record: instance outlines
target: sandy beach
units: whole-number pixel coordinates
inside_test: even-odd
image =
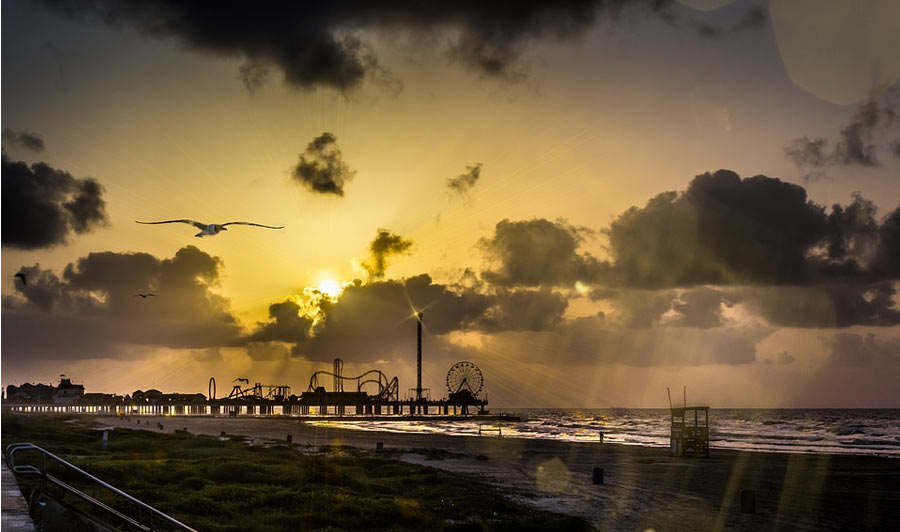
[[[109,417],[99,421],[110,426],[136,428],[138,419],[145,428],[156,431],[159,422],[167,432],[184,429],[196,434],[218,435],[222,432],[262,440],[285,441],[289,433],[295,445],[312,451],[326,445],[343,445],[373,450],[382,441],[385,451],[404,460],[453,471],[479,474],[513,498],[536,507],[582,517],[603,531],[786,530],[886,530],[899,521],[900,460],[886,458],[828,455],[757,453],[714,450],[710,458],[672,458],[665,449],[609,444],[589,444],[500,437],[496,435],[460,436],[363,431],[305,423],[295,419],[184,417],[133,417],[129,419]],[[741,489],[755,490],[756,513],[741,513]],[[593,467],[604,469],[604,484],[598,485],[592,482]]]

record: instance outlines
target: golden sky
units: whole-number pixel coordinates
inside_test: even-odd
[[[499,406],[661,406],[665,387],[687,384],[696,398],[718,406],[899,406],[892,383],[900,376],[900,312],[896,290],[900,268],[890,214],[900,205],[900,41],[900,13],[891,1],[835,2],[829,9],[800,0],[673,3],[658,11],[640,6],[615,15],[604,8],[562,5],[534,13],[452,6],[425,13],[381,3],[299,15],[257,6],[245,21],[230,13],[117,9],[99,1],[95,10],[55,8],[41,1],[2,4],[3,247],[2,384],[73,377],[93,391],[127,393],[139,388],[204,393],[209,375],[225,383],[239,376],[305,390],[309,374],[342,355],[349,372],[376,367],[400,378],[402,391],[414,383],[415,323],[393,319],[403,290],[414,307],[426,306],[426,386],[443,396],[446,367],[468,358],[483,368],[492,404]],[[38,163],[102,184],[103,220],[37,244],[19,213],[36,212],[21,193]],[[326,132],[351,176],[341,194],[316,192],[293,175],[301,157]],[[196,239],[194,226],[134,224],[182,217],[212,223],[242,220],[286,227],[281,231],[231,225],[227,233]],[[351,283],[362,284],[333,297],[328,308],[269,307],[284,302],[302,303],[322,282]],[[411,245],[386,250],[383,276],[365,270],[379,229]],[[312,67],[295,59],[327,44],[339,49]],[[359,60],[365,74],[358,79],[337,68],[348,58]],[[460,191],[447,182],[478,167],[477,179]],[[250,87],[240,73],[249,65],[269,74]],[[781,180],[731,182],[720,170]],[[647,202],[666,191],[679,191],[660,212]],[[53,201],[56,184],[27,196],[37,203]],[[13,277],[25,267],[32,276],[26,287]],[[156,291],[152,301],[130,296],[141,291]],[[837,203],[855,215],[831,216]],[[41,150],[27,142],[27,134],[41,138]],[[637,206],[633,224],[622,215]],[[800,189],[815,206],[793,196]],[[693,178],[710,172],[706,186]]]

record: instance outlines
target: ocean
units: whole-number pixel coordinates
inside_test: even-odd
[[[710,409],[710,449],[728,449],[761,452],[873,455],[900,458],[900,409]],[[493,412],[521,416],[522,422],[499,423],[503,437],[545,439],[579,442],[600,442],[601,432],[605,442],[654,447],[669,447],[669,409],[500,409]],[[341,427],[360,430],[477,435],[480,429],[496,428],[490,435],[496,436],[497,422],[473,421],[339,421]]]

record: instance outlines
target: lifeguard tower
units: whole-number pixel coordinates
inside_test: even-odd
[[[686,399],[686,387],[685,390],[683,407],[676,408],[672,406],[671,394],[668,388],[671,417],[670,456],[700,455],[709,457],[709,406],[687,406]]]

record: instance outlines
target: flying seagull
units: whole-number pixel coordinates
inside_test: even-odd
[[[148,297],[155,297],[155,294],[151,293],[139,293],[134,296],[135,297],[141,297],[144,299],[146,299]]]
[[[19,272],[14,275],[14,278],[19,278],[22,280],[23,286],[27,286],[26,275],[25,273]]]
[[[197,237],[212,236],[217,234],[221,231],[226,231],[228,225],[245,225],[254,226],[272,229],[283,229],[283,226],[271,226],[260,224],[240,221],[221,224],[206,224],[196,221],[188,219],[173,220],[150,222],[136,221],[136,223],[143,224],[156,224],[183,223],[192,225],[201,230],[200,232],[195,235]]]

